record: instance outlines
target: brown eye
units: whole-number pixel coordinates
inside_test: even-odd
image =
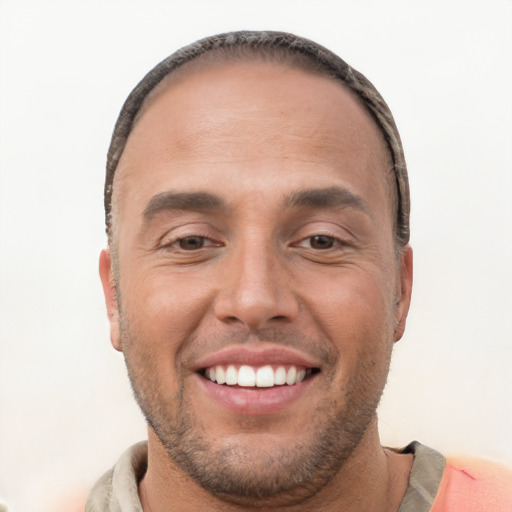
[[[205,237],[195,236],[191,236],[189,237],[183,238],[178,241],[179,248],[185,250],[190,251],[200,249],[204,247],[206,239]]]
[[[317,235],[309,238],[310,243],[310,247],[314,249],[323,250],[332,248],[335,244],[336,240],[332,237],[323,235]]]

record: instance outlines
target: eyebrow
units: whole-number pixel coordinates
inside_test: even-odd
[[[185,210],[202,212],[221,211],[226,210],[227,206],[223,199],[214,194],[206,192],[178,192],[168,191],[153,196],[143,212],[144,221],[148,223],[157,215],[163,212],[170,211]],[[328,187],[295,191],[286,197],[284,203],[285,207],[290,208],[304,207],[313,209],[328,208],[353,207],[369,215],[365,200],[343,187]]]
[[[168,191],[153,196],[144,210],[143,215],[145,222],[149,222],[157,215],[163,212],[167,211],[186,210],[204,212],[228,209],[225,203],[219,196],[205,192],[176,192]]]
[[[369,210],[366,202],[359,196],[353,193],[349,190],[343,187],[334,186],[332,187],[304,190],[300,190],[289,195],[285,201],[285,206],[290,208],[297,207],[304,207],[313,209],[326,208],[353,207],[369,215]]]

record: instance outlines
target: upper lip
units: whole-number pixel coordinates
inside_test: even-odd
[[[321,366],[319,361],[312,357],[304,354],[298,350],[288,347],[278,346],[272,343],[259,342],[254,344],[246,343],[243,345],[232,345],[219,350],[206,356],[198,361],[193,367],[194,371],[199,371],[203,369],[219,365],[223,365],[236,364],[254,366],[269,365],[291,365],[309,368],[318,368]]]

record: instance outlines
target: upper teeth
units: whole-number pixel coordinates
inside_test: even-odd
[[[311,373],[311,369],[307,370],[303,368],[298,369],[294,366],[289,366],[287,369],[283,366],[278,366],[274,368],[270,365],[254,368],[247,365],[243,365],[237,368],[235,365],[229,365],[225,367],[219,365],[206,369],[205,376],[210,380],[219,384],[236,385],[244,387],[269,387],[286,384],[291,385],[301,382],[305,377]]]

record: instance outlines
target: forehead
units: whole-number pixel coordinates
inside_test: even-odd
[[[214,187],[217,182],[216,172],[224,165],[224,175],[234,171],[237,179],[248,178],[251,170],[253,179],[257,179],[260,168],[273,169],[277,173],[287,169],[293,181],[294,171],[309,172],[318,180],[322,177],[321,169],[326,170],[325,181],[330,182],[329,174],[340,172],[350,181],[350,170],[365,169],[369,183],[386,183],[390,164],[386,146],[378,129],[370,116],[351,92],[333,79],[280,63],[256,60],[212,64],[185,70],[167,78],[148,99],[129,137],[116,174],[114,190],[114,202],[135,187],[140,193],[138,181],[157,184],[164,175],[166,180],[173,171],[183,179],[196,179],[199,171],[203,188]]]

